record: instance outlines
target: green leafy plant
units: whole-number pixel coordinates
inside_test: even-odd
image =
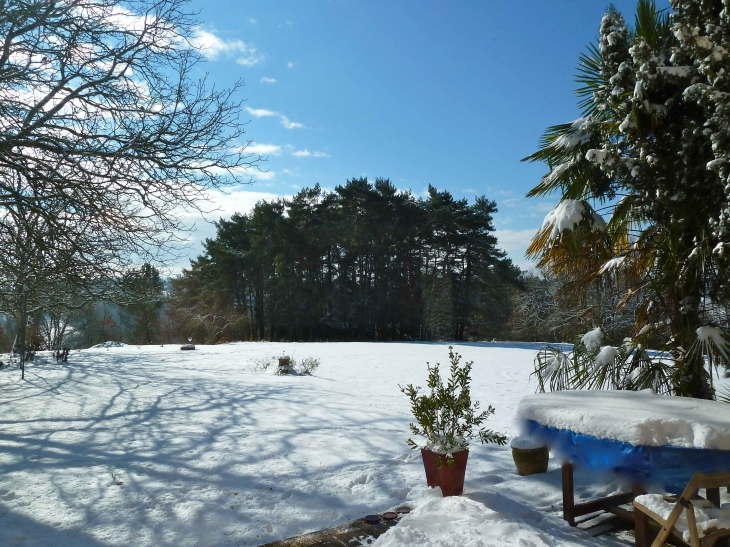
[[[496,443],[503,446],[506,442],[506,437],[480,426],[496,411],[491,405],[479,414],[479,402],[472,402],[470,394],[471,372],[473,361],[460,365],[461,356],[449,345],[450,377],[445,384],[440,375],[439,364],[432,366],[428,364],[428,387],[431,393],[421,394],[421,388],[410,384],[405,387],[399,386],[402,392],[410,398],[412,411],[418,425],[411,423],[410,428],[413,434],[426,438],[426,445],[421,447],[412,438],[407,441],[412,449],[423,448],[446,457],[446,462],[440,457],[436,460],[439,466],[454,465],[453,453],[467,449],[471,439],[477,438],[483,443]]]

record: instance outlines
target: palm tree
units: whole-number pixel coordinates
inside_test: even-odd
[[[712,367],[730,362],[728,342],[719,326],[727,323],[724,304],[728,302],[723,265],[712,252],[719,241],[711,228],[722,212],[723,182],[706,164],[714,159],[711,138],[704,128],[706,110],[686,98],[686,89],[707,77],[696,70],[673,33],[669,14],[650,0],[639,0],[633,28],[627,27],[621,14],[611,7],[601,22],[599,41],[580,56],[577,93],[583,116],[573,122],[549,127],[541,138],[539,150],[522,161],[544,161],[551,169],[527,195],[538,197],[558,192],[561,203],[546,218],[527,251],[527,256],[538,260],[538,266],[568,279],[567,290],[583,290],[589,285],[618,287],[625,293],[622,303],[639,298],[633,337],[611,351],[603,349],[592,337],[577,344],[572,358],[557,355],[554,347],[540,353],[535,364],[541,388],[561,389],[571,387],[653,389],[685,396],[713,398]],[[647,343],[661,339],[658,356],[646,352]],[[705,370],[706,358],[710,359],[710,375]]]

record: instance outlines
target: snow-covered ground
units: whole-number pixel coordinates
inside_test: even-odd
[[[472,445],[463,497],[443,500],[427,489],[420,455],[407,447],[410,407],[398,384],[426,385],[426,361],[447,363],[447,344],[351,343],[311,344],[241,343],[180,351],[178,346],[130,346],[73,351],[66,365],[39,354],[21,382],[18,370],[0,370],[0,545],[37,547],[164,546],[252,546],[328,527],[408,503],[415,510],[376,543],[381,546],[616,545],[610,538],[591,538],[560,520],[560,476],[554,465],[548,474],[519,478],[507,447]],[[474,360],[472,397],[498,409],[489,427],[515,436],[515,412],[521,397],[534,392],[535,382],[528,383],[537,344],[454,344],[466,360]],[[317,357],[322,361],[314,376],[281,377],[253,369],[255,359],[284,353],[296,358]],[[589,485],[577,474],[578,495],[610,494],[615,484]]]

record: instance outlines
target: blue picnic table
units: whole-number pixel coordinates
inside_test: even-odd
[[[680,494],[696,470],[712,473],[730,472],[730,405],[722,402],[656,395],[649,392],[575,390],[531,395],[522,399],[518,408],[518,417],[523,434],[544,443],[562,465],[563,517],[572,526],[576,525],[576,517],[605,510],[630,519],[630,514],[618,507],[632,501],[635,496],[651,490]],[[573,469],[588,469],[599,474],[612,473],[621,477],[632,485],[632,491],[577,504],[574,498]],[[708,499],[719,504],[719,491],[707,491]]]

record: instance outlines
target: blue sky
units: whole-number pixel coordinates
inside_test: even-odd
[[[541,164],[523,164],[519,160],[534,151],[544,127],[578,118],[574,77],[579,54],[595,39],[606,4],[595,0],[432,1],[354,0],[308,1],[192,0],[192,8],[199,10],[200,36],[208,60],[202,67],[217,86],[230,86],[237,78],[246,82],[240,97],[246,100],[247,137],[252,140],[251,150],[269,156],[253,184],[233,189],[233,194],[214,200],[222,208],[213,218],[250,208],[258,199],[289,195],[316,183],[329,190],[356,176],[388,177],[398,187],[420,195],[429,184],[469,199],[482,194],[496,201],[500,212],[494,218],[500,244],[520,267],[530,267],[523,254],[528,242],[556,201],[523,198],[546,170]],[[214,235],[214,228],[199,220],[190,256],[200,254],[200,239]],[[616,0],[614,5],[632,22],[636,0]]]

